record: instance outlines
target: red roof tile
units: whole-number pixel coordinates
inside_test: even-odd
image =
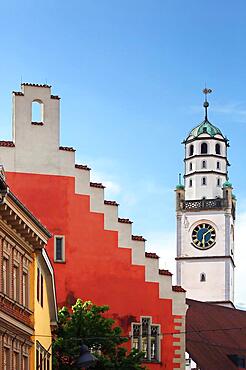
[[[92,187],[101,188],[105,188],[104,184],[103,186],[102,183],[98,183],[90,182],[90,186]]]
[[[60,146],[59,149],[61,150],[75,152],[75,149],[72,147],[68,147]]]
[[[17,96],[24,96],[24,93],[20,92],[13,91],[12,93]]]
[[[118,218],[118,222],[122,223],[131,224],[132,224],[132,221],[128,220],[130,219],[122,218]]]
[[[104,200],[104,204],[107,205],[118,206],[119,205],[116,201]]]
[[[21,83],[21,86],[25,86],[36,87],[51,88],[51,85],[44,84],[40,84],[26,83]]]
[[[214,304],[187,299],[188,308],[186,318],[186,350],[197,364],[199,368],[206,370],[233,370],[238,368],[228,356],[233,355],[246,356],[246,349],[245,345],[246,337],[246,311],[221,306]]]
[[[0,146],[5,147],[15,147],[15,143],[14,145],[13,141],[0,141]]]
[[[159,269],[159,274],[161,275],[172,276],[173,274],[168,270],[163,269]]]
[[[86,170],[90,171],[92,169],[87,166],[88,165],[75,164],[75,168],[79,169]]]
[[[158,259],[159,259],[159,257],[156,253],[146,252],[145,253],[145,257],[149,258]]]
[[[176,292],[186,292],[186,290],[185,290],[180,286],[172,286],[172,290]]]
[[[60,97],[57,95],[51,95],[50,98],[53,99],[60,100]]]
[[[146,239],[144,238],[143,237],[143,236],[132,235],[132,240],[140,241],[144,241],[145,243]]]
[[[45,124],[42,122],[31,122],[32,125],[42,126]]]

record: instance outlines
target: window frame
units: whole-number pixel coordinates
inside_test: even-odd
[[[65,236],[63,235],[55,235],[54,238],[54,262],[59,263],[64,263],[66,262],[65,253]],[[58,240],[60,239],[62,240],[61,251],[62,258],[61,259],[57,259],[57,240]]]
[[[146,354],[147,354],[146,358],[144,358],[143,362],[154,363],[159,363],[161,360],[161,339],[162,339],[161,335],[160,324],[153,324],[152,321],[152,317],[150,316],[141,316],[139,322],[135,322],[131,323],[131,331],[130,335],[131,339],[131,348],[136,348],[140,353],[143,349],[143,346],[142,348],[143,342],[143,320],[147,319],[148,320],[147,337],[147,349]],[[152,327],[158,328],[157,329],[157,333],[155,338],[156,340],[156,358],[152,358],[151,347],[152,341],[152,337],[151,335],[152,331]],[[134,337],[134,325],[139,327],[138,347],[137,349],[134,345],[134,339],[138,337]]]

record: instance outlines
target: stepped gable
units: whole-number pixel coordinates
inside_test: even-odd
[[[118,217],[118,202],[104,200],[104,184],[90,181],[90,171],[75,165],[75,149],[70,147],[61,147],[59,141],[59,108],[60,100],[50,98],[50,90],[42,87],[25,85],[24,96],[13,95],[14,119],[13,124],[16,134],[15,145],[10,152],[0,147],[0,154],[9,184],[19,197],[48,228],[54,236],[64,236],[65,247],[64,252],[66,259],[61,263],[54,260],[54,238],[48,244],[47,249],[56,273],[58,303],[62,306],[74,302],[75,297],[89,299],[100,305],[106,304],[110,305],[110,313],[115,315],[125,334],[133,333],[132,321],[139,322],[143,316],[151,318],[151,322],[160,326],[162,332],[170,331],[175,333],[172,338],[163,336],[160,340],[161,361],[154,364],[148,363],[148,367],[154,370],[164,366],[166,370],[184,369],[184,359],[183,354],[185,350],[184,332],[186,306],[184,290],[172,288],[171,275],[159,269],[159,258],[156,253],[145,252],[146,239],[142,236],[132,234],[132,223],[118,220],[127,220]],[[42,100],[46,106],[44,112],[49,112],[44,126],[36,129],[42,133],[38,141],[34,126],[24,124],[30,115],[31,102],[37,99]],[[130,348],[130,342],[126,345]]]

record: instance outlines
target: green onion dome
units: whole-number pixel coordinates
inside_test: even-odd
[[[195,138],[202,134],[206,133],[212,137],[213,137],[218,134],[224,137],[222,133],[219,128],[218,128],[205,119],[203,122],[191,130],[187,138],[191,136],[192,136]]]

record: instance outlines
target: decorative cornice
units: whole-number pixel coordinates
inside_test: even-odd
[[[234,261],[232,257],[227,255],[226,256],[222,256],[216,255],[218,256],[204,256],[188,257],[176,257],[175,260],[179,261],[179,260],[183,261],[181,260],[197,260],[212,259],[210,260],[215,259],[227,259],[231,260],[232,263],[235,268],[235,264]]]
[[[209,136],[207,137],[196,137],[191,139],[183,140],[181,143],[186,145],[192,142],[200,140],[201,141],[209,140],[220,141],[226,144],[227,148],[229,146],[229,142],[228,141],[230,140],[226,139],[223,139]]]
[[[21,86],[37,87],[47,88],[51,88],[51,85],[45,84],[41,84],[27,83],[21,83]]]
[[[191,176],[197,175],[200,174],[198,175],[207,174],[213,174],[217,175],[226,176],[226,177],[228,176],[228,172],[223,172],[212,170],[201,170],[197,171],[194,171],[188,174],[186,174],[185,173],[184,178],[187,178]]]

